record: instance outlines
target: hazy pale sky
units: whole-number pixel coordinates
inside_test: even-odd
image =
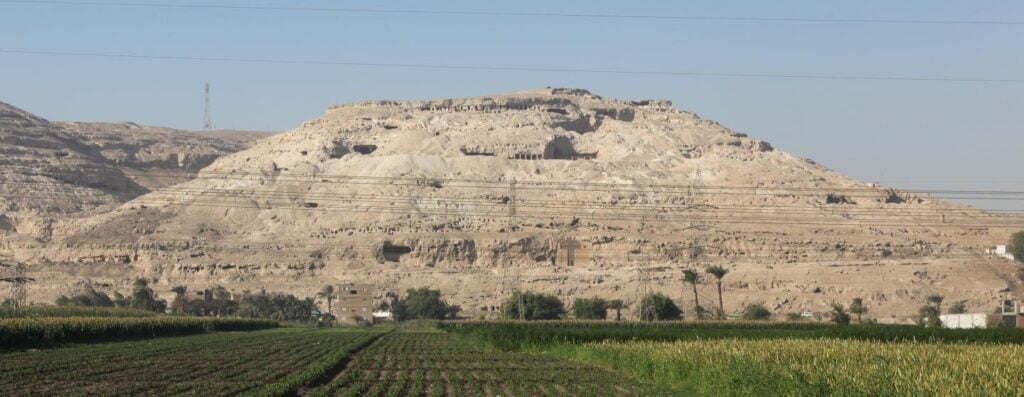
[[[213,86],[213,115],[216,128],[286,130],[317,116],[330,104],[376,98],[396,99],[471,96],[547,86],[585,87],[601,95],[626,99],[669,98],[676,105],[862,180],[887,182],[904,187],[1001,190],[1024,190],[1022,126],[1024,83],[796,79],[476,70],[108,58],[0,53],[0,100],[54,120],[126,121],[199,130],[203,116],[203,82]],[[120,53],[171,56],[548,68],[764,74],[890,76],[923,78],[1024,79],[1024,24],[850,23],[584,18],[204,9],[32,4],[0,1],[0,50]],[[1024,21],[1024,2],[1016,1],[688,1],[532,1],[508,2],[448,1],[227,1],[190,3],[267,6],[740,17],[927,20]],[[1022,208],[1020,201],[980,202],[990,208]]]

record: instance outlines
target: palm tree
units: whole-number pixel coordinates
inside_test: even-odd
[[[717,287],[719,299],[719,311],[718,315],[719,319],[724,319],[724,309],[722,289],[722,279],[727,273],[728,275],[729,270],[723,267],[715,265],[717,266],[711,266],[706,269],[707,272],[716,278]]]
[[[868,311],[867,307],[863,305],[863,299],[858,297],[854,298],[849,306],[849,312],[855,314],[857,317],[857,323],[862,325],[862,315]]]
[[[622,299],[615,299],[608,302],[608,307],[611,309],[616,310],[616,321],[621,321],[621,310],[626,307]]]
[[[683,272],[683,277],[684,281],[691,284],[694,297],[695,310],[698,320],[703,320],[703,310],[699,304],[699,299],[696,285],[699,281],[699,273],[692,269],[685,269]]]
[[[926,298],[928,302],[934,304],[936,308],[936,316],[941,315],[941,306],[943,299],[944,299],[942,295],[934,294],[930,295]]]
[[[187,314],[186,305],[186,300],[185,295],[187,292],[187,287],[182,285],[172,287],[171,291],[176,295],[175,299],[178,303],[179,309],[183,313]]]
[[[332,309],[332,303],[335,296],[335,290],[333,285],[325,285],[316,296],[324,298],[327,301],[328,311],[329,314],[333,314]]]

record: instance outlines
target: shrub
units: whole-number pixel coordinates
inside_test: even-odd
[[[512,319],[539,320],[551,320],[558,319],[564,316],[566,312],[563,303],[556,296],[539,293],[528,292],[516,292],[502,304],[501,311],[506,318]]]
[[[747,320],[766,320],[770,319],[772,315],[771,311],[764,306],[760,304],[751,304],[746,307],[742,315],[742,319]]]
[[[884,193],[883,202],[887,204],[901,204],[906,202],[907,200],[899,191],[893,188],[888,188]]]
[[[848,196],[840,194],[834,193],[828,193],[826,196],[826,204],[856,204]]]
[[[682,310],[668,297],[660,293],[652,293],[642,298],[640,306],[641,314],[641,319],[645,321],[666,320],[680,320],[682,317]]]
[[[603,298],[579,298],[574,300],[573,307],[573,314],[576,319],[607,319],[608,304]]]
[[[851,317],[842,304],[834,303],[832,305],[832,321],[839,325],[849,325],[851,321]]]
[[[961,300],[955,302],[948,307],[948,313],[953,314],[962,314],[967,312],[966,301]]]

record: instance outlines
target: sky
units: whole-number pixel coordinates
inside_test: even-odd
[[[600,95],[624,99],[667,98],[679,107],[864,181],[878,181],[903,188],[1024,191],[1022,115],[1024,106],[1024,2],[1016,1],[632,1],[527,1],[505,2],[451,1],[229,1],[198,2],[134,0],[140,3],[638,15],[784,18],[1006,21],[1018,24],[848,23],[581,17],[450,15],[111,6],[0,1],[0,100],[53,120],[122,121],[200,130],[203,120],[203,84],[211,83],[213,122],[218,129],[287,130],[318,116],[331,104],[367,99],[408,99],[482,95],[547,86],[586,88]],[[1009,82],[814,79],[420,68],[138,59],[9,53],[2,50],[132,54],[181,57],[486,66],[494,67],[793,75],[841,75],[952,79],[1018,80]],[[988,208],[1024,210],[1024,201],[973,202]]]

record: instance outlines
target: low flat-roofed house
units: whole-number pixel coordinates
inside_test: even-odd
[[[1009,252],[1006,245],[998,245],[993,248],[986,250],[986,253],[1009,260],[1014,260],[1015,258],[1013,254]]]
[[[1003,325],[1009,327],[1024,328],[1024,308],[1015,300],[1010,299],[1002,301],[1001,308],[1002,321]]]
[[[391,312],[389,311],[373,311],[372,315],[375,321],[384,321],[391,320],[393,316]]]
[[[348,284],[341,284],[336,287],[336,300],[333,306],[335,316],[341,321],[350,322],[356,322],[360,320],[369,321],[373,321],[373,315],[376,298],[376,286],[373,284],[366,284],[350,283]]]

